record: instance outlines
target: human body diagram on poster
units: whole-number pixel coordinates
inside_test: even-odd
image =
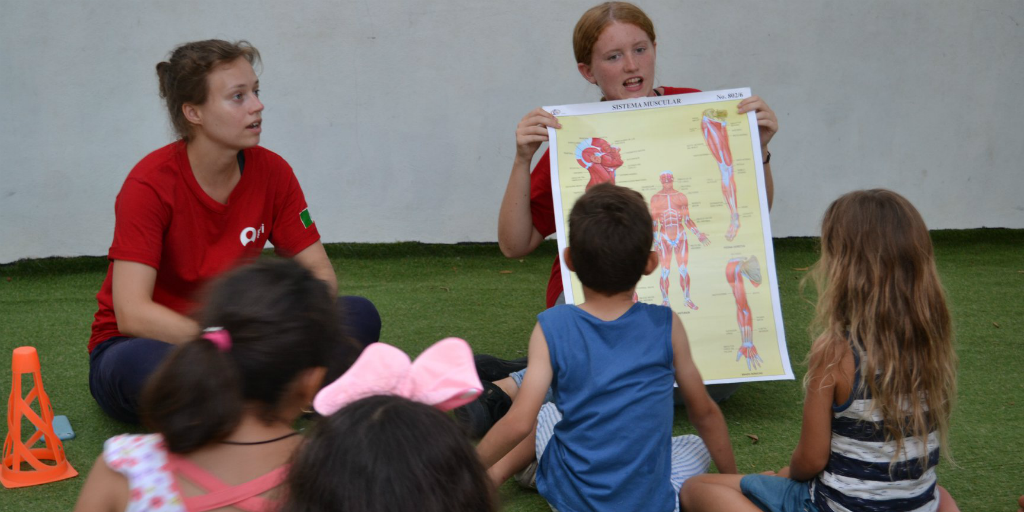
[[[610,182],[639,191],[650,204],[655,249],[661,262],[659,270],[639,281],[636,299],[669,306],[681,316],[691,341],[691,349],[706,382],[732,382],[792,378],[782,327],[763,180],[757,131],[748,115],[736,114],[736,105],[745,95],[713,102],[722,91],[657,98],[667,106],[647,108],[636,100],[549,108],[564,127],[552,131],[552,182],[556,200],[560,248],[564,248],[568,214],[577,197],[597,183]],[[579,282],[563,267],[568,303],[582,298]],[[669,100],[682,97],[691,104]],[[636,110],[616,106],[640,105]]]

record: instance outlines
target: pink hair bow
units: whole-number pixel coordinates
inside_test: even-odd
[[[374,343],[367,346],[349,370],[318,393],[312,403],[316,411],[325,416],[332,414],[350,403],[372,395],[397,395],[447,411],[470,402],[480,395],[483,389],[476,370],[471,348],[464,340],[457,338],[446,338],[432,345],[413,361],[402,350],[384,343]]]
[[[201,337],[211,342],[221,352],[227,352],[230,350],[232,343],[228,331],[221,327],[211,327],[204,330]]]

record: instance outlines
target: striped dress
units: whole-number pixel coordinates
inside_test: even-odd
[[[855,362],[857,369],[850,399],[842,405],[833,406],[832,433],[829,459],[824,471],[813,480],[810,487],[810,494],[819,510],[836,512],[861,511],[871,512],[898,511],[931,512],[937,510],[938,502],[935,468],[939,460],[939,440],[936,432],[932,428],[925,446],[914,436],[904,436],[904,454],[891,464],[897,445],[894,441],[886,442],[880,410],[872,412],[872,398],[866,386],[862,386],[859,369],[860,359],[854,349]],[[928,460],[926,468],[922,468],[919,458],[926,455]]]

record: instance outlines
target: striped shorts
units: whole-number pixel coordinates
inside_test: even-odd
[[[706,473],[710,464],[710,454],[704,443],[699,436],[694,435],[672,436],[671,443],[671,472],[670,479],[677,496],[685,480],[693,476]],[[561,420],[562,416],[553,403],[546,403],[542,407],[538,417],[536,437],[536,457],[539,462],[545,449],[553,434],[554,426]],[[677,498],[675,512],[680,510]]]

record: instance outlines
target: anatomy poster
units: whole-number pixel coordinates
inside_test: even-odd
[[[607,181],[641,192],[648,204],[653,218],[654,248],[659,254],[660,268],[640,280],[636,292],[639,301],[670,306],[682,319],[689,336],[693,357],[707,384],[793,378],[785,342],[772,247],[761,152],[754,113],[737,114],[737,103],[750,95],[749,88],[544,108],[559,118],[562,129],[549,129],[552,178],[559,250],[568,244],[568,216],[575,201],[591,186]],[[583,302],[581,284],[563,264],[562,273],[567,303]]]

